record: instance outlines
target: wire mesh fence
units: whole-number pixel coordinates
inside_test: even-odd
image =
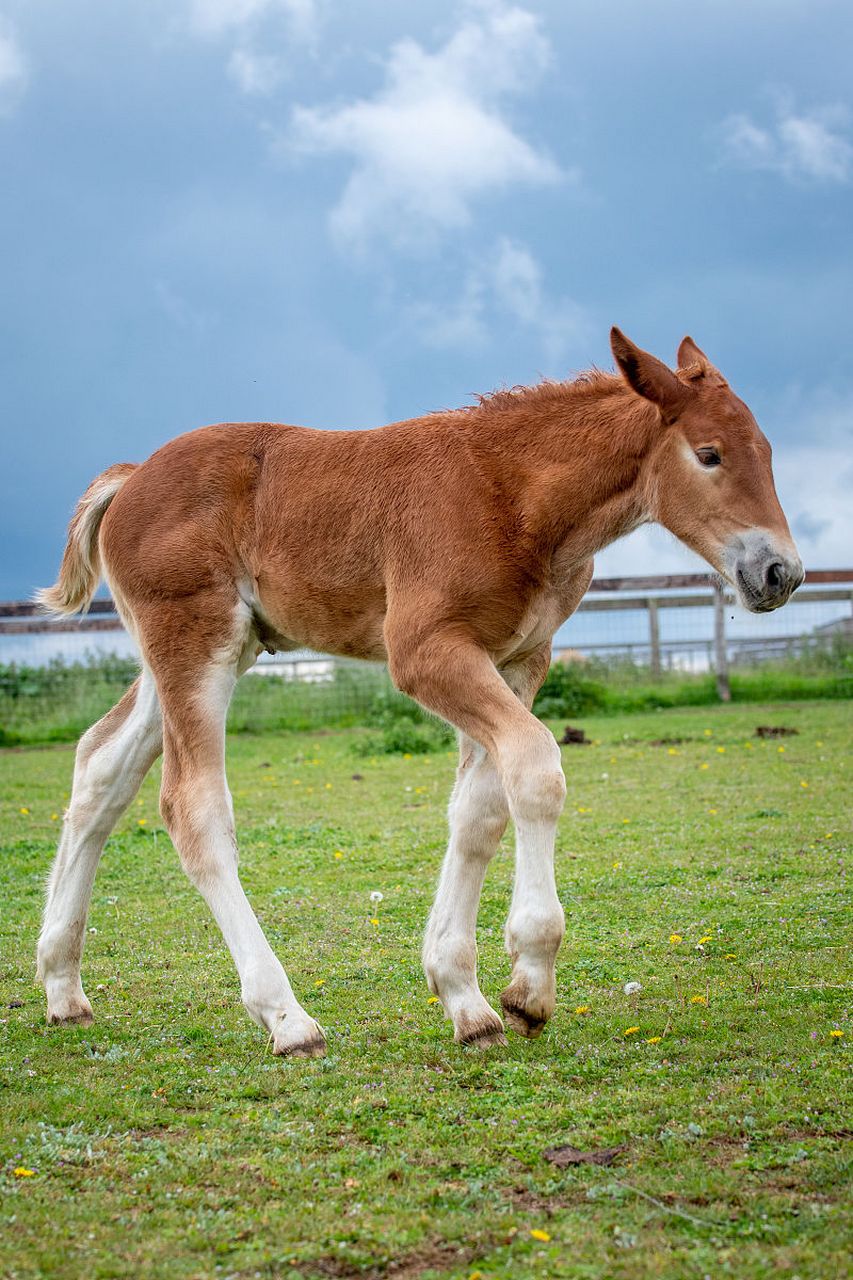
[[[773,669],[784,674],[767,692],[781,696],[849,696],[853,682],[853,571],[813,571],[786,609],[770,615],[749,615],[705,574],[596,581],[577,612],[554,638],[555,663],[579,671],[566,702],[567,681],[555,679],[546,706],[604,706],[590,691],[606,687],[610,706],[619,707],[618,690],[633,690],[634,703],[626,693],[622,705],[668,705],[680,687],[682,700],[744,695],[748,682]],[[73,739],[110,708],[138,671],[132,641],[121,628],[110,601],[99,600],[86,618],[54,623],[34,615],[32,605],[20,601],[0,605],[0,743]],[[385,667],[302,650],[273,656],[263,655],[250,675],[239,681],[229,715],[229,728],[241,731],[378,723],[408,702],[393,690]],[[635,690],[651,689],[639,702]],[[551,695],[560,686],[562,704]]]

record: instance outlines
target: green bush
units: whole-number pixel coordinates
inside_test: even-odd
[[[533,712],[541,718],[559,718],[564,716],[579,715],[603,709],[607,706],[607,691],[604,685],[591,678],[585,664],[557,662],[551,667],[534,703]]]

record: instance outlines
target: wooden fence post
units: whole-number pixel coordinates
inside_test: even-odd
[[[656,598],[648,597],[647,602],[650,644],[650,664],[652,679],[659,679],[661,675],[660,631],[658,605]]]
[[[722,583],[716,582],[714,586],[714,665],[716,676],[716,685],[719,698],[723,703],[731,700],[725,627],[725,590]]]

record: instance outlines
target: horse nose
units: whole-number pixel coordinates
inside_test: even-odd
[[[765,573],[765,584],[769,594],[774,595],[780,593],[784,588],[786,579],[785,568],[781,561],[776,560],[770,563],[767,567]]]
[[[767,566],[765,570],[765,591],[767,596],[773,598],[783,595],[788,596],[801,585],[804,579],[804,572],[800,560],[789,562],[779,559],[774,559]]]

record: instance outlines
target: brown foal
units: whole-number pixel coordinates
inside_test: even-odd
[[[187,873],[207,899],[237,966],[245,1005],[281,1054],[318,1055],[325,1051],[324,1033],[298,1002],[248,903],[238,877],[233,811],[225,775],[225,715],[235,682],[263,650],[311,649],[386,662],[398,687],[459,730],[460,760],[450,808],[450,840],[422,951],[427,978],[464,1044],[504,1043],[504,1022],[478,990],[475,929],[485,870],[511,817],[517,838],[516,876],[505,934],[513,974],[500,999],[507,1025],[524,1036],[537,1036],[556,1006],[555,960],[565,927],[554,875],[554,834],[566,791],[558,745],[529,709],[549,666],[551,637],[578,605],[591,579],[594,553],[646,521],[657,521],[706,559],[756,612],[780,607],[803,579],[803,569],[774,489],[769,445],[746,406],[689,337],[680,344],[675,372],[614,329],[610,341],[621,376],[600,373],[495,394],[469,409],[438,413],[369,431],[335,432],[264,423],[212,426],[178,437],[141,465],[115,465],[90,484],[72,519],[58,583],[39,596],[51,612],[70,613],[87,607],[103,570],[123,621],[140,646],[142,674],[112,711],[84,735],[78,748],[72,796],[49,886],[38,960],[52,1023],[87,1021],[93,1016],[80,977],[85,924],[95,871],[106,839],[159,753],[164,752],[161,812]]]

